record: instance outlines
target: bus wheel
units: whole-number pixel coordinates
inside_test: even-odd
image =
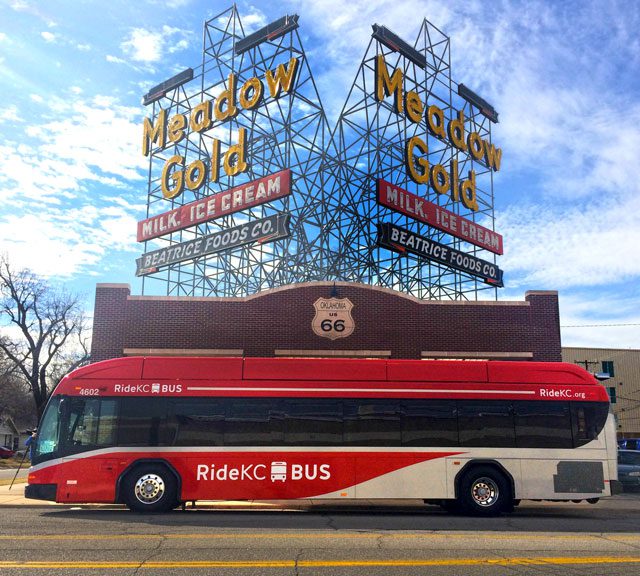
[[[158,465],[143,465],[129,472],[125,478],[123,486],[125,502],[130,509],[139,512],[165,512],[174,508],[177,501],[177,484],[173,475],[166,467]]]
[[[496,516],[509,509],[512,504],[512,497],[509,483],[502,473],[491,467],[485,466],[478,466],[466,472],[460,483],[459,497],[460,505],[466,513],[479,516]]]

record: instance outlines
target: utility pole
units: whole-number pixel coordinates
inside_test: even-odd
[[[576,364],[584,366],[585,370],[589,371],[589,367],[590,365],[594,365],[596,366],[600,364],[600,362],[598,361],[585,360],[587,359],[580,361],[575,361]]]

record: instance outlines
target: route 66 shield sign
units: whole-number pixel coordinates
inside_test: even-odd
[[[333,340],[346,337],[352,334],[355,328],[355,323],[351,315],[351,311],[353,307],[352,302],[346,298],[319,298],[314,302],[315,314],[312,323],[312,329],[316,335]]]

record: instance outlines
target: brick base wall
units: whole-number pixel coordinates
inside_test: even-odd
[[[393,358],[451,357],[458,358],[503,358],[561,361],[558,297],[557,292],[527,292],[524,301],[509,302],[425,301],[386,289],[351,283],[314,282],[275,289],[244,298],[202,298],[131,296],[129,285],[97,284],[91,356],[93,362],[130,354],[163,354],[196,355],[221,354],[270,357],[276,355],[308,355],[383,356]],[[353,306],[351,313],[355,326],[350,336],[333,340],[316,335],[312,329],[316,299],[333,297],[349,299]]]

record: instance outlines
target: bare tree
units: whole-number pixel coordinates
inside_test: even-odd
[[[36,423],[36,412],[30,389],[25,383],[24,378],[16,377],[12,370],[6,366],[7,362],[2,353],[0,353],[0,417],[5,416],[10,416],[16,424],[32,425]]]
[[[0,350],[5,356],[8,363],[13,369],[13,373],[22,377],[28,385],[32,394],[38,417],[41,417],[50,392],[64,374],[88,360],[87,329],[86,322],[79,298],[62,290],[53,288],[43,279],[28,270],[13,271],[6,256],[0,256],[0,327],[3,333],[0,337]]]

